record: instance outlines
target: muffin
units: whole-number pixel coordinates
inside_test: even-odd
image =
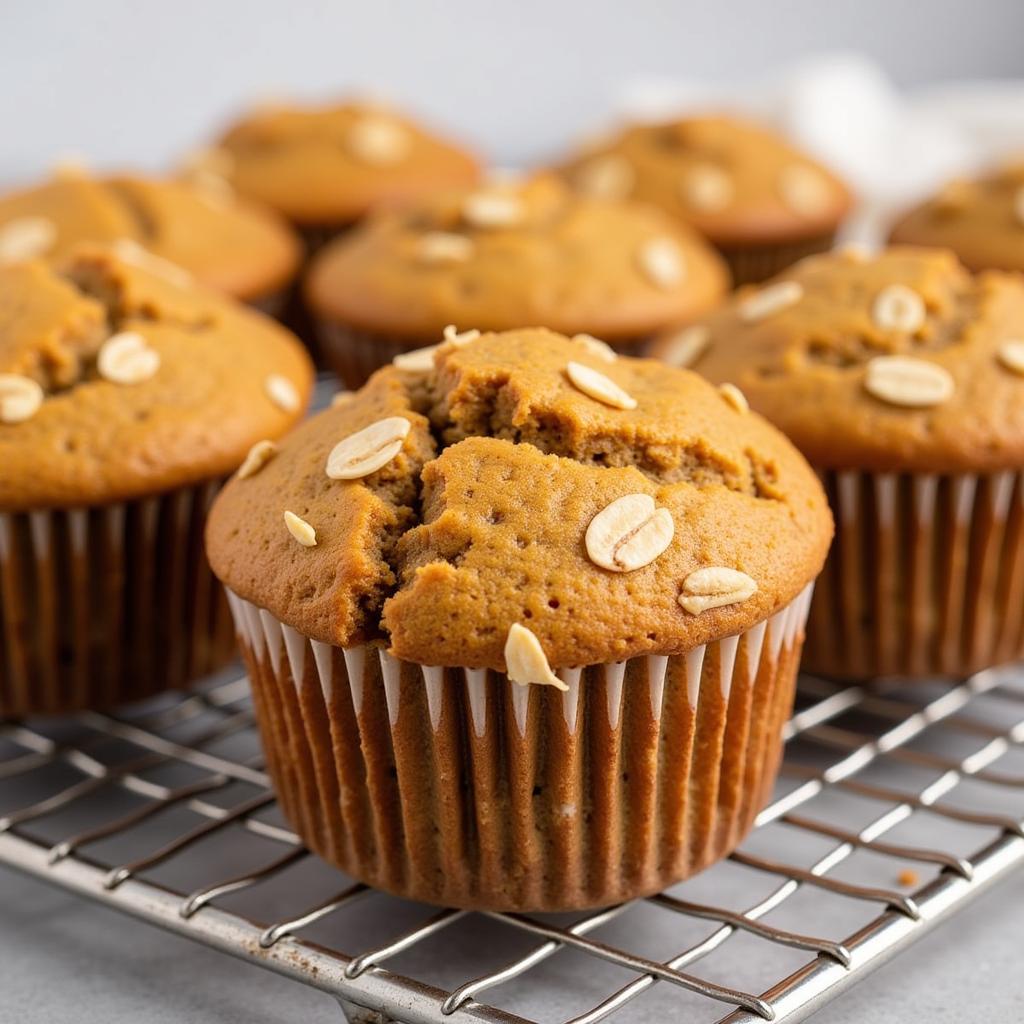
[[[299,265],[300,249],[296,234],[277,215],[234,197],[228,188],[203,181],[193,184],[175,180],[126,175],[95,177],[81,169],[67,169],[38,185],[0,196],[0,263],[39,257],[60,263],[80,243],[120,243],[124,258],[146,261],[141,249],[177,266],[197,282],[273,313],[278,311]]]
[[[714,307],[728,290],[728,275],[720,259],[699,237],[652,205],[578,197],[553,175],[522,181],[504,180],[473,190],[445,193],[408,207],[378,212],[360,227],[320,251],[305,280],[307,304],[316,319],[321,350],[350,388],[360,386],[371,372],[403,353],[439,339],[447,325],[471,325],[482,330],[500,330],[542,324],[566,334],[595,333],[620,350],[635,351],[662,327],[691,320]]]
[[[444,343],[421,371],[383,368],[357,393],[299,427],[258,475],[230,482],[214,505],[206,534],[211,564],[227,587],[251,680],[267,761],[285,815],[313,850],[363,882],[415,899],[469,908],[551,910],[601,905],[654,891],[719,859],[743,837],[772,788],[791,699],[809,596],[832,534],[826,499],[813,472],[779,432],[698,377],[648,360],[620,358],[541,328]]]
[[[831,248],[837,229],[853,205],[848,189],[834,174],[775,134],[736,117],[702,116],[655,124],[636,125],[575,155],[564,169],[571,182],[587,195],[619,198],[633,197],[654,203],[699,231],[726,258],[736,284],[762,281],[801,258]]]
[[[967,267],[975,271],[990,269],[1024,272],[1024,160],[1019,160],[975,181],[958,180],[949,183],[934,197],[906,213],[892,228],[891,238],[892,243],[946,248],[952,250]]]
[[[272,321],[220,296],[123,260],[106,247],[82,248],[57,265],[42,261],[18,262],[0,268],[0,717],[106,706],[184,684],[226,662],[235,651],[225,603],[203,555],[202,534],[209,504],[221,481],[244,461],[249,468],[273,450],[272,441],[299,420],[312,386],[311,364],[298,342]]]
[[[429,132],[398,112],[366,102],[347,102],[322,106],[264,105],[233,125],[212,149],[193,155],[192,166],[206,173],[226,179],[242,195],[274,209],[302,231],[311,249],[348,227],[378,203],[406,200],[435,190],[472,184],[479,175],[478,162],[468,151]]]
[[[762,289],[748,289],[689,333],[660,341],[653,354],[689,365],[712,380],[736,382],[755,408],[788,434],[821,474],[837,517],[836,543],[816,590],[803,667],[838,678],[961,676],[1024,654],[1024,279],[992,270],[973,277],[949,251],[896,247],[873,256],[854,250],[811,258]]]

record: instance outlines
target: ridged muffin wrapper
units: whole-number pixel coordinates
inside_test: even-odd
[[[432,344],[421,339],[403,338],[359,330],[350,326],[319,319],[315,325],[318,347],[325,363],[333,370],[349,389],[354,390],[362,386],[375,371],[392,362],[396,356]],[[610,346],[625,355],[641,356],[647,338],[607,342]],[[460,325],[459,329],[471,329],[472,324]],[[440,344],[444,339],[439,335],[435,343]]]
[[[351,229],[352,224],[326,225],[293,225],[300,237],[303,249],[303,264],[285,293],[281,295],[275,310],[270,314],[296,335],[308,347],[318,369],[331,368],[329,361],[325,360],[317,334],[314,317],[305,300],[303,282],[313,256],[335,238]]]
[[[739,843],[770,796],[781,757],[783,725],[789,716],[811,589],[809,585],[791,604],[747,631],[678,656],[649,656],[559,672],[569,689],[512,683],[498,671],[432,667],[399,661],[374,644],[345,649],[310,640],[259,607],[228,594],[253,692],[268,768],[285,815],[309,847],[354,878],[404,897],[466,908],[550,910],[599,906],[659,890],[717,861]]]
[[[1024,657],[1024,471],[950,475],[821,471],[836,520],[836,537],[818,585],[811,611],[803,667],[818,674],[853,678],[959,676]]]
[[[0,717],[106,707],[182,686],[226,664],[235,654],[234,634],[226,600],[207,563],[203,547],[203,531],[210,503],[223,481],[212,481],[129,502],[92,507],[0,512]]]
[[[734,287],[763,282],[809,256],[825,252],[833,247],[835,240],[835,232],[797,242],[717,249],[728,264]]]
[[[263,314],[277,320],[283,320],[289,295],[291,290],[286,288],[271,293],[247,300],[245,304]]]

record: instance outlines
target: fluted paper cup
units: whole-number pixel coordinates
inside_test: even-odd
[[[835,241],[835,232],[830,233],[800,242],[718,249],[720,254],[728,264],[734,287],[763,282],[785,270],[802,259],[831,249]]]
[[[790,710],[811,591],[809,586],[790,605],[746,632],[675,657],[650,656],[559,672],[568,689],[516,684],[494,670],[431,667],[398,661],[377,645],[345,649],[310,640],[265,611],[231,594],[229,599],[250,676],[267,763],[284,813],[311,850],[363,882],[408,898],[466,908],[518,910],[562,910],[604,905],[660,890],[723,857],[741,840],[770,795],[780,759],[782,728]]]
[[[980,669],[1024,657],[1024,473],[1013,471],[984,475],[879,474],[850,471],[821,472],[836,518],[836,536],[811,609],[804,669],[824,675],[853,678],[966,676]]]
[[[358,390],[376,370],[392,362],[395,357],[403,353],[422,347],[427,343],[420,340],[411,340],[357,330],[347,326],[318,320],[314,326],[319,348],[325,362],[350,390]]]
[[[208,566],[202,543],[207,510],[222,481],[215,480],[153,497],[99,507],[0,512],[0,718],[105,707],[185,685],[230,661],[235,649],[230,615],[221,589]]]
[[[274,319],[281,320],[284,316],[289,293],[288,288],[247,300],[246,305]]]

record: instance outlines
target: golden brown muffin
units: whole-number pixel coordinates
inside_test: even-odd
[[[854,250],[808,259],[764,288],[741,290],[732,302],[690,332],[660,339],[652,353],[670,361],[683,361],[714,382],[734,381],[757,409],[788,434],[823,475],[838,516],[837,542],[816,594],[806,660],[808,668],[833,675],[878,676],[958,675],[1024,655],[1024,477],[1024,278],[993,271],[972,276],[949,251],[893,247],[873,256]]]
[[[119,259],[109,248],[83,248],[55,266],[37,260],[0,267],[0,589],[0,716],[106,705],[180,685],[228,660],[232,652],[230,632],[202,551],[201,538],[207,507],[221,480],[240,465],[254,443],[280,436],[301,417],[312,387],[312,365],[295,339],[271,321],[218,295],[182,283],[177,268],[145,269]]]
[[[848,189],[834,174],[772,132],[732,116],[697,116],[655,124],[630,126],[608,140],[590,146],[570,159],[564,170],[575,186],[587,195],[618,198],[631,197],[651,202],[695,228],[719,249],[728,262],[736,284],[763,280],[804,256],[827,249],[853,203]]]
[[[994,269],[1019,272],[1024,271],[1024,160],[1007,165],[975,181],[957,180],[946,185],[937,195],[906,213],[891,230],[892,243],[946,248],[953,251],[966,266],[975,271]]]
[[[383,211],[318,253],[305,281],[307,303],[317,321],[323,349],[349,387],[359,386],[372,371],[402,352],[439,339],[448,323],[490,331],[540,324],[567,334],[596,334],[623,350],[635,349],[660,328],[694,319],[720,302],[728,287],[727,271],[718,256],[695,234],[648,204],[580,197],[552,176],[521,181],[500,181],[474,190],[446,193],[403,209]]]
[[[282,104],[261,107],[233,125],[201,162],[210,172],[224,175],[240,193],[269,206],[299,226],[333,233],[352,223],[378,203],[405,200],[436,190],[471,184],[479,176],[479,164],[469,152],[432,134],[398,112],[371,103],[347,102],[316,107]]]
[[[0,262],[40,257],[60,262],[81,242],[104,243],[125,240],[179,266],[201,284],[254,304],[270,305],[283,294],[299,267],[300,249],[297,237],[278,216],[233,197],[230,190],[202,181],[194,183],[126,175],[95,177],[84,171],[60,173],[44,183],[0,197]]]
[[[552,909],[604,904],[661,888],[719,858],[742,837],[770,792],[791,697],[809,588],[826,554],[832,527],[821,485],[795,450],[764,421],[693,374],[614,354],[546,330],[528,329],[445,343],[419,372],[381,369],[362,390],[294,431],[259,474],[231,482],[215,504],[206,533],[211,564],[229,591],[254,689],[268,762],[285,812],[313,848],[357,878],[412,898],[472,907]]]

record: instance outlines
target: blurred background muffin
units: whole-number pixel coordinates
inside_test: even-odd
[[[187,683],[226,663],[235,653],[225,607],[203,555],[202,534],[209,503],[223,479],[246,460],[249,468],[273,454],[273,441],[300,419],[310,394],[313,368],[298,341],[269,318],[183,280],[177,267],[123,260],[107,247],[80,249],[55,266],[42,261],[11,262],[0,269],[0,717],[107,706]]]
[[[695,228],[725,256],[737,284],[763,280],[806,255],[828,249],[853,203],[849,190],[833,173],[774,133],[751,122],[730,116],[691,116],[672,121],[634,125],[573,155],[563,170],[575,187],[586,195],[613,198],[633,197],[651,202]]]
[[[718,860],[744,836],[771,791],[791,702],[811,585],[823,562],[833,529],[824,494],[811,469],[784,437],[729,393],[653,361],[598,354],[587,342],[532,328],[446,343],[416,372],[385,367],[355,396],[298,427],[259,473],[230,482],[215,504],[206,533],[211,564],[228,589],[250,677],[269,767],[282,807],[306,844],[353,877],[403,896],[461,908],[551,910],[606,905],[656,890]]]
[[[61,261],[80,242],[128,242],[125,253],[143,248],[155,256],[175,264],[199,283],[273,313],[280,312],[287,289],[299,268],[300,248],[297,236],[275,213],[236,198],[229,186],[215,179],[199,179],[192,183],[165,178],[124,174],[96,176],[77,164],[58,168],[48,180],[0,196],[0,263],[35,257]]]
[[[691,320],[716,306],[728,288],[728,272],[718,255],[694,232],[649,204],[577,196],[553,175],[525,179],[496,179],[475,189],[444,193],[411,206],[380,211],[358,228],[327,246],[316,256],[305,281],[305,293],[326,358],[350,387],[358,387],[375,369],[407,351],[438,342],[448,324],[466,329],[501,330],[544,323],[565,334],[592,333],[623,351],[636,352],[659,328]]]
[[[804,664],[809,670],[842,678],[958,676],[1024,656],[1024,277],[992,271],[973,276],[946,250],[894,247],[874,255],[855,249],[807,259],[764,287],[742,289],[728,305],[688,332],[664,337],[654,347],[654,355],[692,367],[715,382],[736,382],[754,407],[789,435],[823,477],[837,520],[836,541],[815,592]]]
[[[312,249],[353,224],[376,204],[407,200],[440,189],[472,184],[479,176],[478,160],[467,150],[434,134],[399,112],[376,103],[352,101],[319,106],[269,102],[250,112],[228,129],[212,149],[196,151],[186,164],[191,171],[225,179],[242,195],[270,207],[297,226]]]
[[[958,179],[950,182],[932,197],[904,214],[892,228],[890,240],[897,244],[936,246],[952,250],[966,266],[973,270],[995,269],[1024,272],[1024,159],[1019,159],[977,179]]]

